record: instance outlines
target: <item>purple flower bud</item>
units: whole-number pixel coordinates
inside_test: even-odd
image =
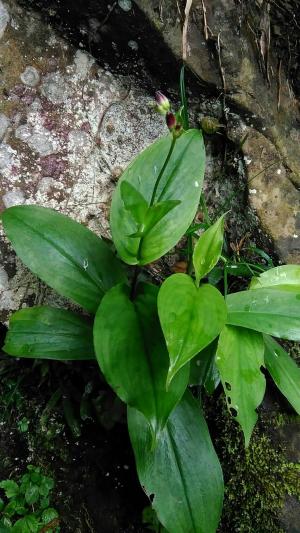
[[[166,123],[169,129],[172,130],[176,127],[176,122],[177,124],[176,118],[174,114],[170,112],[167,112],[166,115]]]
[[[157,104],[157,108],[158,112],[164,115],[170,110],[170,103],[168,99],[161,91],[157,91],[155,95],[156,102]]]
[[[166,102],[168,102],[168,100],[166,96],[160,91],[156,91],[155,96],[156,101],[158,105],[162,105]]]

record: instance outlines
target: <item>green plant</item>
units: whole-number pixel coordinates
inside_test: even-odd
[[[52,210],[34,206],[20,206],[7,209],[2,216],[5,231],[18,255],[28,267],[46,283],[84,308],[92,316],[85,318],[69,311],[47,307],[23,309],[13,314],[4,347],[7,353],[15,356],[64,360],[97,359],[102,373],[119,398],[128,405],[128,426],[140,481],[163,527],[171,533],[214,533],[220,520],[224,490],[222,471],[203,416],[200,402],[187,390],[190,383],[211,393],[221,380],[230,413],[241,425],[247,447],[257,418],[256,409],[262,401],[265,389],[265,377],[261,370],[266,368],[279,388],[300,414],[300,370],[273,337],[300,341],[300,267],[290,265],[268,269],[253,268],[255,275],[248,290],[229,294],[227,279],[229,260],[222,255],[225,214],[213,223],[206,215],[204,234],[198,235],[199,226],[192,223],[200,204],[207,213],[205,200],[201,194],[205,163],[204,143],[201,131],[189,128],[183,80],[181,78],[182,108],[173,115],[168,101],[160,92],[157,96],[158,110],[165,115],[170,132],[141,153],[124,172],[113,195],[110,219],[112,236],[118,257],[109,245],[81,225]],[[171,250],[185,234],[187,238],[187,272],[171,275],[159,287],[141,279],[147,265]],[[224,295],[214,286],[206,281],[223,260]],[[135,268],[129,281],[122,262]]]
[[[60,531],[58,514],[54,508],[50,507],[50,497],[54,484],[53,479],[42,474],[40,468],[28,464],[26,473],[20,477],[19,482],[9,479],[0,482],[0,488],[3,493],[3,498],[0,498],[0,529],[1,533],[43,533],[41,532],[58,533]]]

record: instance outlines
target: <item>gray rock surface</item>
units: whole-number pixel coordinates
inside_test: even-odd
[[[96,233],[108,236],[108,217],[111,194],[116,180],[122,170],[138,152],[167,130],[163,120],[151,107],[152,97],[137,84],[129,84],[127,77],[113,75],[106,69],[99,67],[90,55],[74,48],[40,20],[37,14],[21,8],[13,1],[0,2],[0,21],[6,21],[6,29],[0,42],[0,58],[3,63],[0,105],[0,133],[6,139],[0,145],[0,211],[9,206],[21,204],[37,204],[54,208],[89,226]],[[1,232],[0,243],[1,282],[0,287],[0,320],[6,322],[11,312],[25,305],[38,302],[51,301],[57,297],[30,274],[12,252],[5,236]]]

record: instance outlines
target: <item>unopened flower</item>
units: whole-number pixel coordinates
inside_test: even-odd
[[[221,124],[220,124],[218,120],[212,117],[209,117],[205,116],[200,119],[200,123],[203,131],[208,134],[213,134],[217,132],[220,128],[224,128],[225,126]]]
[[[166,115],[169,112],[170,108],[170,103],[168,99],[161,91],[157,91],[155,95],[155,97],[157,105],[156,107],[158,112],[162,114],[162,115]]]
[[[169,129],[172,130],[175,128],[177,123],[176,118],[174,114],[170,112],[166,113],[166,123]]]
[[[183,132],[182,124],[177,120],[175,115],[173,113],[169,112],[166,115],[166,122],[169,129],[173,134],[173,137],[177,137],[176,138],[180,137]]]

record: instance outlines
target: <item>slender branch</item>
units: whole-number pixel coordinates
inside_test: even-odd
[[[175,146],[176,141],[176,137],[173,136],[171,145],[167,156],[163,166],[159,174],[154,187],[150,203],[150,207],[153,205],[158,187],[163,175],[166,168],[170,159]],[[168,183],[169,182],[167,182],[160,196],[160,198],[163,194]]]

